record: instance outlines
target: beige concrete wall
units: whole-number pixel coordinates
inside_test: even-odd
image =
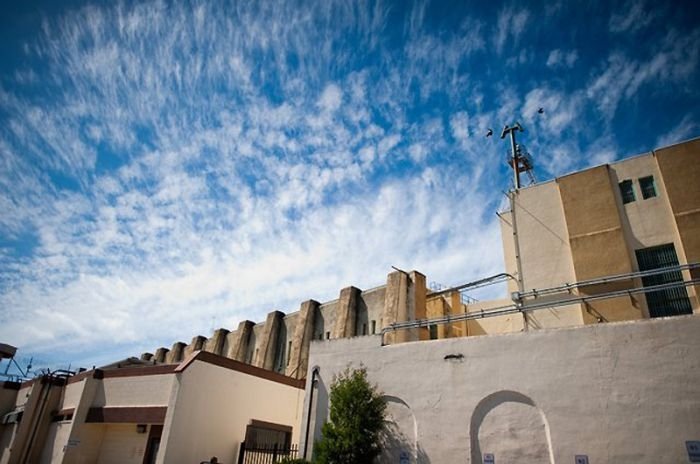
[[[438,325],[437,330],[438,339],[516,332],[522,331],[524,327],[523,317],[520,313],[497,317],[481,318],[465,321],[454,322]],[[449,294],[427,300],[427,318],[435,318],[455,315],[461,315],[467,313],[476,314],[496,308],[513,305],[512,301],[508,299],[502,299],[474,302],[466,305],[462,303],[459,292],[454,292]]]
[[[159,463],[185,464],[198,463],[215,455],[224,463],[236,463],[240,443],[244,440],[246,427],[253,419],[294,427],[292,441],[297,444],[299,437],[299,426],[304,395],[303,390],[236,371],[195,360],[178,378],[173,391],[164,426],[161,448],[158,458]]]
[[[265,328],[265,322],[260,323],[256,323],[252,328],[250,335],[248,347],[245,362],[253,365],[262,348],[263,336]]]
[[[148,433],[143,433],[139,434],[136,430],[136,424],[100,424],[103,429],[103,433],[98,457],[97,464],[142,464],[146,448]]]
[[[92,407],[145,406],[167,406],[175,376],[174,374],[163,374],[161,375],[152,375],[125,377],[106,378],[98,384],[92,403]]]
[[[524,322],[522,314],[511,314],[509,315],[471,320],[467,321],[466,328],[466,336],[519,332],[524,330]],[[494,308],[512,305],[512,301],[508,299],[501,299],[488,301],[471,303],[465,306],[466,312],[474,314]]]
[[[587,454],[591,463],[621,463],[676,464],[688,461],[684,442],[700,438],[700,329],[700,315],[667,318],[483,336],[381,346],[379,337],[364,337],[311,344],[310,366],[320,366],[319,390],[328,392],[333,376],[349,364],[367,366],[369,377],[393,403],[403,405],[398,422],[407,423],[396,443],[413,455],[412,462],[453,463],[480,463],[480,453],[495,453],[496,463],[573,463],[575,454]],[[327,413],[326,405],[319,405],[321,420]],[[310,388],[310,373],[307,377],[307,392]]]
[[[64,447],[68,441],[73,425],[72,421],[65,421],[61,422],[57,422],[50,425],[46,440],[44,444],[40,462],[43,463],[50,464],[61,463],[64,455]]]
[[[575,277],[568,236],[568,232],[560,197],[558,183],[548,182],[529,188],[519,190],[515,197],[515,207],[517,230],[519,236],[523,278],[523,289],[528,290],[546,288],[574,281]],[[512,234],[512,230],[507,226],[502,231],[504,238]],[[515,266],[511,265],[507,267],[516,271]]]
[[[674,217],[676,226],[682,246],[676,248],[681,263],[695,263],[700,262],[700,181],[700,138],[688,142],[657,150],[655,154],[661,176],[661,182]],[[700,286],[689,287],[690,296],[693,301],[695,313],[700,312]],[[696,269],[692,273],[688,272],[684,276],[686,280],[692,277],[696,279],[700,278],[700,269]]]
[[[336,322],[336,314],[338,306],[338,299],[323,303],[318,307],[315,318],[313,337],[314,340],[326,339],[327,332],[332,337],[334,327]]]
[[[299,312],[295,312],[285,316],[284,321],[286,337],[284,341],[284,364],[285,370],[282,374],[286,374],[286,371],[290,368],[292,355],[292,344],[294,339]]]
[[[553,287],[576,281],[569,235],[558,182],[548,182],[515,191],[512,212],[502,214],[500,221],[506,272],[518,278],[518,268],[516,256],[520,257],[520,271],[522,275],[522,287],[524,291]],[[526,315],[527,328],[537,329],[541,328],[573,326],[582,324],[583,320],[580,305],[573,305],[551,310],[546,310]],[[479,324],[471,333],[502,333],[522,330],[522,316],[509,316],[496,318]],[[518,291],[518,280],[508,280],[508,292]],[[517,234],[517,252],[513,228],[514,218]]]
[[[610,174],[610,166],[604,165],[576,173],[557,179],[568,230],[575,275],[577,281],[633,272],[634,268],[629,247],[625,239],[619,206],[619,188]],[[645,317],[641,309],[633,304],[629,297],[623,297],[587,303],[587,311],[581,312],[583,322],[590,323],[597,321],[593,314],[607,321],[630,320]],[[609,285],[581,288],[579,292],[588,295],[630,288],[634,286],[634,282],[629,280]]]
[[[366,324],[368,334],[371,334],[372,321],[375,321],[376,332],[379,333],[386,324],[383,318],[385,300],[386,286],[381,286],[366,290],[361,292],[358,302],[358,316],[356,322],[356,326],[355,333],[359,335],[363,333],[364,324]]]
[[[75,408],[79,404],[86,382],[84,378],[83,380],[66,385],[62,392],[62,396],[61,400],[59,404],[59,410]]]
[[[662,190],[660,183],[661,176],[654,157],[650,154],[632,158],[610,165],[610,172],[614,186],[625,180],[632,180],[636,201],[623,204],[619,194],[615,195],[618,208],[621,212],[622,225],[631,250],[635,250],[670,243],[676,243],[678,236],[674,222],[674,217],[669,205],[667,195]],[[639,178],[650,176],[654,177],[658,196],[643,200],[639,183]]]
[[[71,420],[51,423],[45,440],[40,447],[42,449],[41,460],[42,463],[62,463],[67,450],[64,449],[74,429],[81,426],[80,424],[76,426],[76,422],[83,422],[72,419]],[[87,382],[95,382],[95,380],[89,379],[84,379],[67,385],[62,389],[60,399],[56,408],[57,411],[71,409],[75,410],[79,405],[83,396]]]
[[[44,455],[51,451],[52,456],[57,456],[57,451],[62,450],[62,461],[56,459],[52,462],[79,463],[96,462],[102,438],[102,428],[95,429],[91,424],[84,423],[95,396],[103,380],[87,377],[78,382],[81,387],[82,393],[74,409],[72,421],[61,427],[52,441],[48,440],[45,445]]]

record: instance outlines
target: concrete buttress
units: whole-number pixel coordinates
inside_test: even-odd
[[[255,324],[253,321],[247,320],[240,322],[237,330],[228,334],[229,348],[228,353],[226,353],[226,357],[241,362],[245,362],[248,349],[249,340]]]
[[[204,347],[204,351],[210,352],[219,355],[224,355],[223,350],[227,335],[229,334],[228,329],[220,328],[215,330],[211,337],[206,342]]]
[[[298,315],[291,346],[290,359],[286,371],[287,376],[298,378],[305,378],[308,365],[309,347],[313,334],[315,315],[320,303],[314,300],[309,300],[302,303]]]
[[[201,335],[199,335],[194,337],[189,345],[185,349],[183,355],[183,359],[187,357],[196,351],[204,350],[203,349],[207,340],[207,338]]]
[[[341,289],[337,312],[337,317],[332,338],[347,338],[355,336],[355,329],[358,309],[357,306],[361,291],[360,289],[351,286]]]
[[[161,347],[156,350],[155,357],[156,364],[157,363],[165,363],[169,349],[168,349],[164,347]]]
[[[178,363],[183,360],[184,350],[187,345],[183,342],[177,342],[173,344],[171,349],[168,353],[166,357],[166,363],[170,364],[174,363]]]
[[[383,318],[385,326],[397,322],[411,321],[426,318],[426,297],[425,276],[417,271],[407,273],[403,271],[396,271],[388,274],[387,280]],[[428,338],[424,328],[415,328],[388,332],[383,340],[388,344],[412,341]]]
[[[277,311],[273,311],[268,314],[263,329],[262,338],[259,344],[259,350],[253,365],[269,370],[273,370],[279,336],[280,328],[283,323],[284,313]]]

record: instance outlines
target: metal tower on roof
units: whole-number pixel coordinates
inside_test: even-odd
[[[526,173],[531,183],[535,183],[534,168],[532,158],[523,146],[516,141],[516,132],[524,132],[524,127],[517,121],[511,125],[506,124],[502,130],[500,138],[503,139],[510,135],[511,149],[507,159],[507,163],[513,171],[514,181],[514,189],[518,190],[521,186],[521,173]],[[489,129],[485,137],[489,137],[493,135],[493,129]],[[539,108],[537,114],[544,114],[543,108]]]

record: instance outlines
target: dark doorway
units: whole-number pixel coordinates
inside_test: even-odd
[[[645,293],[650,318],[689,314],[692,314],[692,309],[686,288],[682,286]],[[673,244],[668,244],[635,251],[640,271],[644,271],[675,266],[679,266],[678,259]],[[676,270],[648,276],[642,278],[643,285],[646,287],[684,281],[681,271]]]
[[[151,425],[147,442],[147,446],[145,451],[143,464],[155,464],[160,443],[162,433],[163,425]]]

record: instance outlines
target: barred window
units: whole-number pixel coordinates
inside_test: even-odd
[[[628,204],[626,203],[634,202],[636,198],[635,197],[633,186],[633,182],[630,180],[625,180],[621,182],[620,181],[619,186],[623,204]]]
[[[653,176],[644,177],[639,179],[640,187],[643,199],[647,199],[649,198],[656,197],[657,195]]]

